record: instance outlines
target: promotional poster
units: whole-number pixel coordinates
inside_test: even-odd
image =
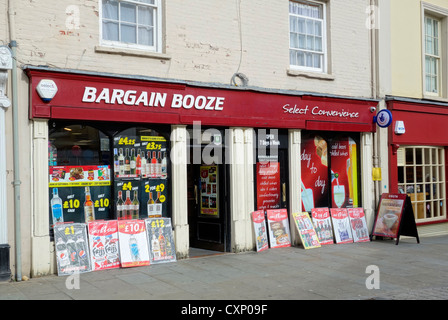
[[[330,244],[334,244],[332,225],[331,221],[329,208],[313,208],[311,211],[312,215],[312,219],[317,236],[321,245]]]
[[[290,232],[288,218],[288,214],[286,209],[275,209],[271,210],[267,210],[267,221],[269,233],[270,247],[272,248],[287,247],[291,246]]]
[[[154,264],[166,262],[172,262],[176,261],[176,252],[171,221],[171,218],[151,218],[145,220],[148,243],[150,256],[150,263]]]
[[[365,216],[363,208],[348,208],[347,210],[351,225],[354,242],[369,242],[370,240],[369,234],[368,230]]]
[[[298,231],[301,238],[302,243],[305,249],[308,249],[321,247],[318,237],[316,233],[312,222],[307,212],[302,212],[300,213],[293,213],[294,220]]]
[[[81,273],[90,272],[92,269],[89,252],[87,230],[87,225],[84,223],[66,223],[62,224],[58,224],[54,226],[54,231],[55,245],[58,275],[60,276],[73,274],[74,273]]]
[[[108,221],[99,221],[89,222],[88,227],[90,248],[90,252],[93,270],[100,270],[116,268],[120,267],[119,245],[118,232],[118,224],[116,220],[112,220]]]
[[[253,224],[255,237],[256,239],[256,248],[257,252],[260,252],[265,250],[269,248],[266,229],[266,222],[264,212],[264,210],[258,210],[251,213]]]
[[[122,267],[132,267],[148,265],[150,264],[148,245],[145,224],[145,220],[119,220],[118,224],[119,246],[120,250],[121,264]]]
[[[257,198],[257,209],[259,210],[276,209],[280,208],[281,203],[280,192],[280,166],[279,162],[267,162],[265,163],[257,162],[256,166]]]
[[[349,217],[348,216],[347,209],[343,208],[331,208],[330,210],[334,231],[336,243],[352,243],[353,241],[351,230]]]
[[[218,166],[214,165],[206,166],[202,165],[200,168],[200,176],[201,178],[199,187],[200,191],[200,214],[202,215],[218,217],[219,213],[219,197],[218,170]]]
[[[374,228],[373,235],[389,237],[396,238],[398,234],[400,224],[405,203],[406,198],[406,194],[383,194],[381,198],[379,207]]]

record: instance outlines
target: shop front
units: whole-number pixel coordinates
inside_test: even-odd
[[[420,234],[446,234],[448,230],[446,201],[447,195],[447,178],[446,174],[448,135],[446,124],[448,120],[448,114],[446,110],[447,104],[413,99],[407,99],[395,97],[388,97],[387,102],[388,109],[392,112],[394,122],[389,131],[390,187],[391,192],[408,194],[411,200],[416,221]]]
[[[140,219],[155,217],[171,218],[177,257],[188,257],[193,247],[225,252],[253,250],[255,245],[251,219],[251,211],[285,208],[290,214],[319,207],[363,207],[367,216],[373,220],[373,184],[371,180],[375,100],[244,89],[226,86],[220,87],[188,82],[52,69],[28,66],[25,70],[30,80],[30,116],[33,128],[33,212],[34,233],[32,249],[47,253],[33,257],[34,273],[46,273],[45,268],[53,259],[54,235],[52,229],[56,223]],[[292,233],[294,244],[300,240]]]

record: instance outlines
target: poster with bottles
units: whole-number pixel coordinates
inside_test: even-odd
[[[256,241],[256,248],[257,252],[260,252],[265,250],[269,248],[266,229],[266,223],[264,210],[258,210],[253,212],[252,211],[251,217],[252,215],[252,219]]]
[[[301,192],[302,210],[310,213],[312,208],[325,207],[329,207],[328,198],[329,187],[328,174],[328,149],[326,140],[317,135],[303,135],[302,140],[302,150],[300,156],[301,164]]]
[[[75,273],[81,273],[90,272],[92,269],[88,245],[87,226],[85,223],[62,223],[54,226],[55,249],[57,265],[58,276],[69,275]]]
[[[88,223],[88,230],[90,254],[92,265],[92,270],[100,270],[116,268],[120,266],[119,246],[118,235],[118,225],[117,220],[110,220],[106,221],[96,221]]]
[[[368,230],[365,216],[363,208],[348,208],[347,210],[350,221],[354,242],[369,242],[370,240],[369,234]]]
[[[351,137],[340,137],[332,141],[330,145],[331,169],[331,191],[332,197],[330,206],[334,208],[339,208],[358,207],[358,183],[357,144]]]
[[[215,217],[219,217],[219,201],[218,166],[216,165],[200,165],[200,183],[199,187],[200,193],[200,214],[203,215]]]
[[[291,246],[290,230],[289,227],[288,214],[286,209],[272,209],[266,211],[267,215],[267,221],[269,233],[269,237],[270,247],[272,248],[287,247]]]
[[[148,245],[145,224],[145,220],[118,220],[118,232],[121,266],[124,267],[134,267],[148,265],[150,264]]]
[[[334,243],[332,225],[331,221],[329,208],[313,208],[311,211],[312,219],[316,234],[317,234],[319,241],[321,245],[332,244]]]
[[[312,222],[308,213],[306,212],[301,212],[299,213],[293,213],[293,217],[303,245],[305,249],[308,249],[321,247],[320,243]]]
[[[336,243],[340,244],[345,243],[352,243],[353,241],[351,230],[349,217],[348,216],[347,209],[343,208],[331,208],[330,211],[334,232],[335,239]]]
[[[144,219],[150,217],[159,217],[167,215],[167,199],[168,191],[167,180],[168,176],[167,157],[167,140],[162,136],[139,135],[135,127],[124,131],[120,134],[114,137],[114,158],[115,214],[118,219]]]
[[[54,225],[58,223],[68,222],[87,223],[91,221],[110,218],[110,190],[111,183],[109,166],[97,166],[55,166],[49,167],[49,183],[50,225]]]
[[[173,262],[176,261],[176,252],[171,221],[171,218],[149,218],[145,219],[147,236],[150,256],[150,263],[153,264],[169,262]]]

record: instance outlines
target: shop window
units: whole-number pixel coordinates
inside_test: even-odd
[[[400,147],[397,152],[398,187],[399,193],[404,193],[408,194],[411,200],[415,217],[417,222],[424,222],[442,219],[446,219],[446,201],[445,178],[445,150],[441,147],[417,146],[408,146],[404,147]]]
[[[362,204],[360,203],[359,172],[359,138],[355,135],[342,134],[331,137],[325,134],[309,133],[303,133],[302,138],[301,165],[301,187],[302,209],[305,211],[310,212],[312,208],[326,207],[331,208],[339,208],[358,207]]]
[[[101,0],[101,24],[102,44],[104,45],[142,49],[156,52],[160,52],[161,26],[161,0],[134,0],[130,1],[126,0]]]
[[[49,135],[49,210],[50,226],[63,222],[88,222],[94,220],[127,219],[143,219],[148,217],[169,216],[168,206],[168,149],[166,137],[154,129],[137,127],[111,130],[109,125],[100,130],[92,126],[75,124],[67,125],[61,123],[55,124]]]
[[[325,72],[326,50],[326,32],[325,9],[325,4],[316,2],[306,1],[289,1],[289,7],[290,51],[290,65],[292,68],[309,71]]]

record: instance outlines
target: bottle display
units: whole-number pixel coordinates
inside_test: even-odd
[[[95,220],[95,213],[94,204],[92,200],[91,201],[90,187],[85,187],[85,193],[84,212],[85,222],[87,223]]]
[[[138,195],[137,191],[134,191],[134,194],[132,204],[132,211],[131,218],[134,219],[138,219],[139,217],[139,206]]]
[[[122,190],[118,191],[118,195],[117,204],[116,209],[117,207],[117,219],[122,220],[120,219],[125,219],[124,207],[124,203],[122,195]]]
[[[53,188],[53,197],[51,200],[51,208],[52,212],[53,224],[64,222],[63,215],[63,207],[62,200],[59,196],[58,192],[58,188]]]
[[[130,198],[130,192],[128,189],[126,192],[126,200],[125,200],[123,208],[124,214],[125,219],[131,219],[132,215],[132,202]]]

